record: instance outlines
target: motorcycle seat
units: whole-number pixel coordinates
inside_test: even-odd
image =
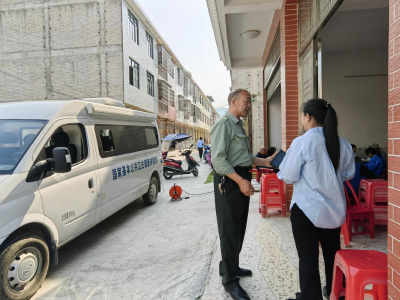
[[[171,161],[180,165],[182,165],[182,161],[172,159],[168,159]]]

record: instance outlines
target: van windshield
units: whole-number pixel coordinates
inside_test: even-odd
[[[44,126],[47,121],[37,120],[0,120],[0,174],[11,174],[23,156]]]

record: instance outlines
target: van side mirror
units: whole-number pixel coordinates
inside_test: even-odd
[[[66,173],[71,171],[72,165],[71,157],[68,148],[60,147],[58,147],[53,149],[52,154],[53,152],[53,158],[47,159],[47,162],[51,163],[52,167],[52,171],[56,173]]]

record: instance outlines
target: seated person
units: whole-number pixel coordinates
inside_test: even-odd
[[[256,157],[263,158],[267,158],[266,151],[266,149],[262,147],[263,148],[260,148],[258,153],[257,153]],[[258,166],[256,166],[257,170],[260,171],[260,167]]]
[[[358,196],[359,190],[359,188],[361,179],[376,179],[378,178],[373,171],[369,170],[366,166],[362,164],[362,162],[361,158],[357,157],[355,159],[355,175],[350,181],[350,182],[356,193]],[[349,187],[346,186],[347,191],[349,195],[353,195],[352,194],[350,190]]]
[[[355,158],[359,156],[356,155],[357,150],[357,146],[353,144],[351,144],[353,153]]]
[[[264,148],[260,148],[259,152],[256,157],[265,158],[272,156],[276,151],[276,147],[271,147],[267,150]],[[274,169],[274,173],[278,173],[279,171],[279,169]],[[260,171],[260,167],[256,167],[258,171]]]
[[[381,149],[377,143],[375,143],[370,147],[373,148],[377,151],[377,155],[384,159],[387,165],[388,160],[387,162],[387,154]]]
[[[379,178],[380,178],[387,167],[385,160],[378,155],[376,149],[369,147],[369,148],[365,150],[366,155],[372,159],[364,165],[370,170],[374,172],[378,179]]]

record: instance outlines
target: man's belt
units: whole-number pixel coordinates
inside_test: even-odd
[[[243,173],[248,172],[253,168],[250,166],[243,167],[241,166],[237,166],[233,168],[235,169],[234,170],[237,172]]]

